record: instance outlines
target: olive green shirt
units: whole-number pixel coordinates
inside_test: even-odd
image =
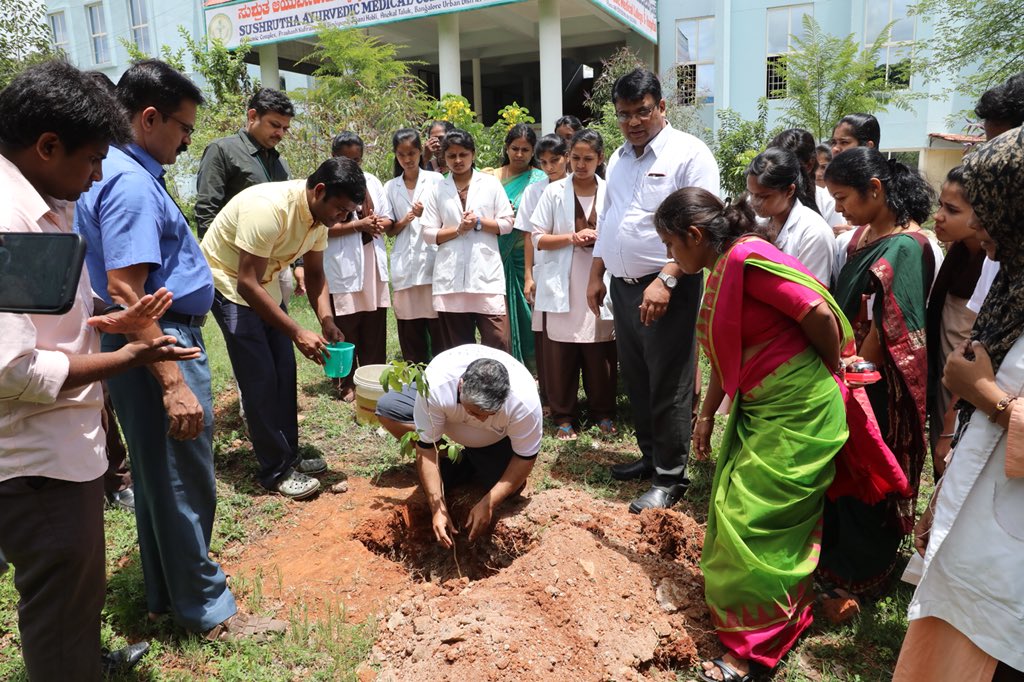
[[[203,237],[220,210],[236,195],[244,189],[260,183],[288,180],[290,176],[288,166],[276,150],[263,148],[254,141],[243,127],[234,135],[214,140],[204,150],[198,173],[196,202],[194,212],[199,238]]]

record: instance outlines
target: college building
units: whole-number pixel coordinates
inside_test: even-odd
[[[489,123],[500,107],[515,101],[529,108],[544,131],[552,130],[555,119],[567,112],[586,119],[583,101],[604,58],[625,45],[661,74],[678,105],[697,104],[708,127],[716,126],[716,111],[729,107],[748,119],[756,118],[758,98],[767,97],[773,124],[782,110],[775,96],[784,83],[774,65],[803,31],[802,18],[810,14],[828,34],[853,36],[868,45],[894,20],[880,63],[890,78],[922,96],[909,111],[894,109],[880,115],[883,150],[902,154],[936,181],[962,156],[965,121],[955,121],[956,114],[974,105],[963,96],[937,97],[945,84],[927,83],[917,77],[906,78],[898,67],[911,41],[930,38],[931,26],[920,17],[908,16],[909,0],[826,0],[782,5],[776,0],[379,0],[212,0],[163,4],[150,0],[45,0],[54,42],[80,67],[102,70],[115,80],[129,63],[124,41],[137,44],[145,53],[158,54],[161,46],[181,47],[180,25],[195,38],[216,37],[232,48],[245,39],[254,47],[249,56],[262,83],[287,89],[305,86],[313,66],[302,61],[314,48],[319,25],[354,26],[399,47],[399,57],[418,63],[413,69],[435,97],[448,93],[462,94]]]

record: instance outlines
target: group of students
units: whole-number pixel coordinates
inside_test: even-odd
[[[220,193],[200,245],[165,186],[162,169],[188,146],[202,94],[188,79],[165,63],[149,59],[130,68],[112,93],[101,91],[72,66],[52,61],[24,72],[5,92],[0,182],[9,201],[0,228],[68,232],[72,218],[87,242],[87,264],[73,312],[59,317],[5,315],[0,382],[10,403],[0,458],[0,547],[16,567],[22,645],[30,679],[51,679],[70,669],[99,678],[99,615],[104,595],[101,475],[104,468],[101,379],[106,379],[139,475],[137,518],[148,611],[216,640],[281,632],[284,622],[239,614],[223,572],[208,554],[215,508],[210,377],[201,328],[210,310],[221,327],[239,384],[263,486],[299,499],[315,492],[324,461],[299,457],[294,347],[319,363],[328,341],[349,338],[363,363],[382,360],[384,315],[393,294],[404,355],[413,361],[477,339],[530,361],[530,346],[559,437],[574,436],[580,371],[595,424],[613,432],[617,351],[633,405],[642,459],[612,475],[653,480],[630,511],[671,506],[685,493],[695,334],[714,368],[691,435],[696,458],[709,455],[713,424],[727,396],[731,402],[712,487],[702,565],[711,616],[727,654],[703,665],[704,680],[748,681],[755,666],[775,667],[810,624],[816,579],[839,616],[884,589],[910,531],[925,560],[897,679],[1016,680],[1023,673],[1020,585],[1011,578],[1024,556],[1020,394],[1024,387],[1024,204],[1024,100],[1019,76],[978,104],[989,138],[945,179],[934,221],[946,255],[921,227],[932,210],[933,192],[919,173],[879,153],[879,125],[871,115],[851,114],[836,124],[822,190],[813,184],[820,152],[806,131],[786,130],[749,165],[746,196],[722,201],[712,190],[718,171],[705,145],[668,125],[657,77],[643,69],[625,75],[612,88],[616,115],[627,142],[613,154],[605,184],[603,140],[587,128],[537,139],[528,125],[510,129],[499,169],[476,171],[471,135],[432,123],[425,143],[413,128],[394,134],[395,177],[383,184],[360,169],[363,142],[349,132],[337,136],[330,158],[305,180],[272,182],[282,161],[273,152],[294,111],[255,99],[243,130],[204,152],[199,188]],[[288,316],[280,279],[299,256],[304,257],[304,285],[323,334],[303,329]],[[927,514],[915,522],[915,497],[929,446],[941,482]],[[225,192],[231,167],[266,171]],[[882,374],[874,384],[846,371],[867,360]],[[395,236],[388,269],[384,235]],[[968,298],[983,301],[974,320]]]
[[[1024,74],[985,95],[977,108],[989,139],[946,176],[934,215],[936,239],[920,228],[932,214],[934,191],[918,172],[878,152],[879,122],[868,114],[847,115],[835,127],[829,155],[822,159],[807,131],[785,130],[747,168],[747,195],[733,202],[690,187],[672,194],[658,209],[655,222],[674,259],[687,272],[709,271],[698,335],[714,369],[692,437],[695,457],[707,456],[715,416],[727,395],[733,401],[717,461],[702,561],[709,607],[726,655],[704,664],[703,679],[732,682],[750,679],[756,668],[774,668],[811,622],[811,604],[820,596],[829,617],[841,623],[859,612],[861,600],[882,595],[897,565],[902,541],[911,531],[925,562],[896,676],[900,680],[1024,680],[1018,590],[1010,585],[1013,564],[1022,558],[1019,429],[1014,403],[1021,390],[1019,343],[1021,334],[1019,273],[1006,272],[1024,246],[1019,186],[1024,168]],[[926,515],[916,520],[916,499],[929,445],[939,486]],[[842,220],[829,225],[822,193],[814,190],[815,165],[828,163],[819,177]],[[858,373],[866,360],[882,375],[873,381]],[[998,271],[994,281],[981,277],[984,266]],[[970,419],[980,410],[989,420]]]
[[[479,170],[475,166],[475,142],[470,134],[439,121],[427,125],[427,143],[415,128],[402,128],[393,134],[394,176],[384,183],[366,171],[367,193],[353,220],[329,227],[324,268],[336,325],[354,346],[358,365],[385,362],[387,308],[394,307],[402,358],[422,364],[445,349],[476,341],[504,351],[535,369],[560,438],[574,438],[580,414],[577,398],[581,374],[588,398],[589,419],[605,433],[614,433],[617,369],[613,326],[608,308],[595,315],[587,305],[586,294],[599,215],[604,203],[604,146],[601,134],[581,126],[573,116],[559,120],[564,133],[537,137],[532,127],[518,123],[507,132],[499,168]],[[357,134],[344,131],[333,141],[333,154],[361,162],[365,146]],[[353,385],[350,378],[338,382],[343,401],[353,399]],[[385,249],[384,236],[395,238],[389,255]]]

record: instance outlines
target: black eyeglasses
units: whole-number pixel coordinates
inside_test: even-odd
[[[633,118],[637,118],[642,121],[650,119],[656,108],[645,106],[632,113],[622,112],[616,112],[616,119],[620,124],[630,122]]]
[[[195,129],[194,125],[189,125],[183,122],[171,113],[160,112],[165,118],[169,118],[179,124],[182,128],[186,135],[190,137],[194,133]]]

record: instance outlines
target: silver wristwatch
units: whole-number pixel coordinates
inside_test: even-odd
[[[678,282],[677,278],[664,272],[659,272],[657,278],[661,280],[669,290],[674,290]]]

